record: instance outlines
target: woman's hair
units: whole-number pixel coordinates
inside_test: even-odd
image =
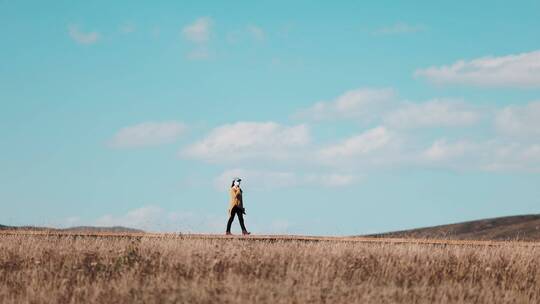
[[[235,181],[241,181],[241,179],[239,178],[235,178],[232,180],[231,187],[231,189],[234,185]]]

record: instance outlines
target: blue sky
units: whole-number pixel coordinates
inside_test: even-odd
[[[446,4],[408,1],[340,2],[291,1],[239,2],[163,1],[151,3],[120,1],[53,1],[0,1],[0,139],[0,223],[15,225],[123,225],[158,231],[224,232],[230,178],[242,176],[247,212],[246,224],[254,233],[283,233],[337,235],[371,233],[491,217],[540,212],[540,3],[536,1],[456,1]]]

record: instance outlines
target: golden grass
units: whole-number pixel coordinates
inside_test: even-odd
[[[1,233],[0,238],[0,303],[354,303],[540,303],[540,248],[537,243],[462,243],[396,241],[380,239],[265,237],[233,238],[162,235],[101,235],[19,234]]]

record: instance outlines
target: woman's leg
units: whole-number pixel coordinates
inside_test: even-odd
[[[245,228],[244,222],[243,215],[241,211],[239,211],[238,214],[238,216],[241,228],[243,233],[246,233],[247,231],[246,226]]]
[[[234,218],[236,211],[233,207],[233,210],[231,210],[227,224],[226,234],[227,233],[231,233],[231,226],[234,219]]]

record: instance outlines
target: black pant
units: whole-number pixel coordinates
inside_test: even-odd
[[[227,224],[227,228],[226,232],[230,232],[232,223],[236,213],[238,216],[239,220],[242,231],[245,232],[247,231],[245,226],[244,223],[243,214],[243,210],[240,208],[236,206],[234,206],[231,211],[230,214]]]

